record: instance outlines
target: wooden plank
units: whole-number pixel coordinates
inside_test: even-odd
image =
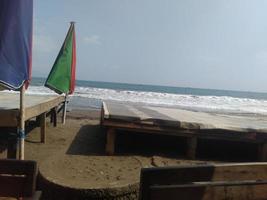
[[[65,101],[63,96],[57,96],[54,98],[52,98],[45,102],[40,102],[39,104],[31,106],[26,108],[26,115],[25,113],[26,120],[30,119],[39,115],[50,110],[51,109]]]
[[[109,113],[107,114],[104,113],[104,119],[115,120],[119,120],[122,122],[133,122],[140,123],[149,121],[154,124],[158,124],[158,126],[169,126],[175,128],[183,129],[200,130],[209,130],[220,129],[226,131],[247,132],[260,133],[267,133],[267,117],[258,117],[254,115],[235,115],[215,113],[197,112],[186,110],[176,108],[144,105],[139,105],[127,103],[120,103],[112,102],[108,101],[103,103],[104,111]]]
[[[0,174],[15,174],[19,175],[28,174],[32,174],[35,170],[36,172],[36,162],[34,161],[28,161],[24,160],[24,161],[12,159],[0,159]]]
[[[19,124],[19,107],[18,109],[19,102],[19,98],[17,94],[8,94],[2,93],[0,97],[1,97],[0,100],[3,105],[1,105],[0,112],[0,127],[17,127]],[[25,96],[26,101],[25,110],[25,120],[27,120],[37,116],[44,112],[48,111],[54,107],[60,105],[63,101],[64,103],[64,97],[62,96],[49,96],[45,98],[44,97],[40,97],[28,95]]]
[[[219,139],[231,141],[242,141],[246,142],[259,143],[265,141],[264,139],[258,138],[252,138],[249,133],[245,133],[228,131],[219,130],[207,131],[207,132],[203,130],[194,130],[176,129],[169,127],[155,126],[147,124],[143,124],[124,122],[115,121],[104,119],[104,120],[101,125],[108,127],[112,127],[118,129],[133,131],[142,132],[146,132],[154,134],[159,134],[177,136],[182,136],[189,137],[196,136],[200,138],[209,139]]]
[[[44,143],[46,142],[46,114],[45,112],[41,114],[40,117],[40,121],[41,119],[40,124],[40,130],[41,142]]]
[[[206,200],[223,200],[227,199],[240,200],[261,200],[266,199],[267,195],[267,184],[263,185],[246,185],[224,186],[207,186],[203,185],[199,187],[195,187],[194,185],[190,185],[181,187],[173,188],[164,187],[160,188],[157,188],[150,190],[150,199],[157,200],[177,200],[177,197],[179,197],[179,200],[199,200],[197,199]]]
[[[150,199],[155,199],[161,195],[155,190],[152,198],[151,197],[150,188],[152,187],[160,189],[161,185],[163,188],[163,193],[164,199],[173,199],[173,194],[177,198],[178,193],[174,190],[178,188],[178,192],[180,192],[178,186],[183,188],[181,191],[181,195],[194,195],[192,196],[185,196],[185,199],[202,199],[203,195],[209,195],[203,199],[209,200],[214,199],[221,199],[217,196],[209,197],[213,194],[219,195],[223,192],[227,191],[228,194],[235,190],[234,195],[243,194],[249,194],[243,191],[248,191],[258,195],[252,197],[259,198],[266,194],[267,190],[267,185],[261,186],[255,186],[260,181],[267,182],[267,163],[239,163],[237,164],[219,164],[215,165],[193,166],[170,167],[150,168],[145,168],[141,170],[140,193],[140,199],[145,200]],[[189,187],[188,192],[183,193],[187,188]],[[237,196],[233,196],[237,199],[241,199]],[[225,190],[219,188],[222,186]],[[192,189],[193,187],[199,189]],[[219,184],[215,182],[221,182]],[[216,189],[217,185],[219,189]]]
[[[172,167],[152,168],[148,168],[142,169],[146,174],[149,178],[149,182],[160,184],[165,184],[166,182],[172,184],[179,184],[197,181],[222,181],[226,179],[230,181],[240,180],[255,179],[267,179],[267,163],[263,163],[259,162],[260,163],[251,163],[229,164],[206,165],[202,166],[190,166]],[[179,177],[179,179],[176,178]]]
[[[3,159],[5,160],[0,160],[0,196],[20,197],[29,196],[27,197],[32,196],[35,190],[36,177],[37,173],[37,165],[35,161],[15,160]]]
[[[4,176],[0,175],[0,196],[16,197],[25,196],[23,195],[24,191],[24,184],[26,181],[26,177],[24,176]]]
[[[109,155],[113,155],[115,151],[115,140],[116,136],[115,129],[111,128],[110,127],[107,131],[107,135],[106,148],[106,153]]]

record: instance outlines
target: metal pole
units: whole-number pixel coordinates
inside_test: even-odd
[[[20,160],[24,160],[24,147],[25,131],[25,99],[25,86],[24,83],[20,90],[20,120],[18,132],[19,138],[19,158]]]

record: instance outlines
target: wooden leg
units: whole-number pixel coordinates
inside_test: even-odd
[[[106,149],[106,153],[109,155],[113,155],[115,151],[115,141],[116,135],[115,130],[114,128],[110,128],[107,130],[107,134]]]
[[[41,142],[44,143],[46,142],[46,113],[42,113],[40,116],[41,120],[41,127],[40,125],[41,131],[40,129],[41,133]]]
[[[53,126],[56,127],[57,127],[57,111],[56,107],[52,109],[52,110],[51,116],[53,116]]]
[[[16,159],[17,157],[17,152],[18,142],[17,138],[10,138],[12,139],[8,139],[7,155],[7,158],[12,159]]]
[[[36,119],[36,126],[40,127],[41,121],[41,120],[40,116],[37,116]]]
[[[53,113],[53,109],[51,109],[50,112],[50,122],[51,124],[54,120],[53,117],[54,117]]]
[[[197,137],[193,136],[195,137],[191,137],[187,138],[187,150],[186,154],[187,158],[191,159],[195,159],[196,155],[197,143]]]
[[[267,142],[266,142],[262,144],[259,144],[258,159],[259,161],[266,162],[267,160]]]

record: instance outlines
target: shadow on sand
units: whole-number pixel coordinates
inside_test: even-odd
[[[72,142],[66,153],[70,155],[104,155],[105,151],[105,141],[106,135],[104,130],[99,126],[101,125],[84,125],[86,126],[82,126]]]
[[[186,139],[182,137],[138,133],[123,131],[117,131],[115,147],[115,155],[139,155],[150,156],[157,155],[169,157],[184,157],[186,149]],[[230,161],[256,161],[257,146],[254,144],[239,142],[220,141],[208,140],[199,140],[197,151],[197,158],[206,160],[208,159]],[[81,127],[67,151],[67,154],[72,155],[105,155],[106,131],[99,125],[86,125]]]

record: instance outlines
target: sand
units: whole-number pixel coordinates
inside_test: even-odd
[[[109,199],[136,199],[137,197],[141,167],[166,166],[188,164],[205,164],[208,162],[198,161],[193,161],[157,155],[145,155],[121,153],[114,156],[107,156],[104,151],[105,147],[105,131],[99,124],[100,110],[80,111],[74,110],[67,113],[67,118],[65,126],[59,122],[57,127],[53,127],[47,118],[47,135],[45,144],[40,143],[40,131],[38,127],[30,131],[26,138],[25,149],[25,159],[36,160],[39,167],[39,173],[38,186],[44,193],[44,199],[59,199],[59,195],[63,199],[82,199],[88,196],[93,199],[97,199],[106,196],[113,196]],[[69,195],[67,191],[72,191]],[[78,191],[76,195],[73,191]],[[120,198],[115,198],[115,196],[120,196]],[[122,198],[122,196],[127,196],[127,198]]]

